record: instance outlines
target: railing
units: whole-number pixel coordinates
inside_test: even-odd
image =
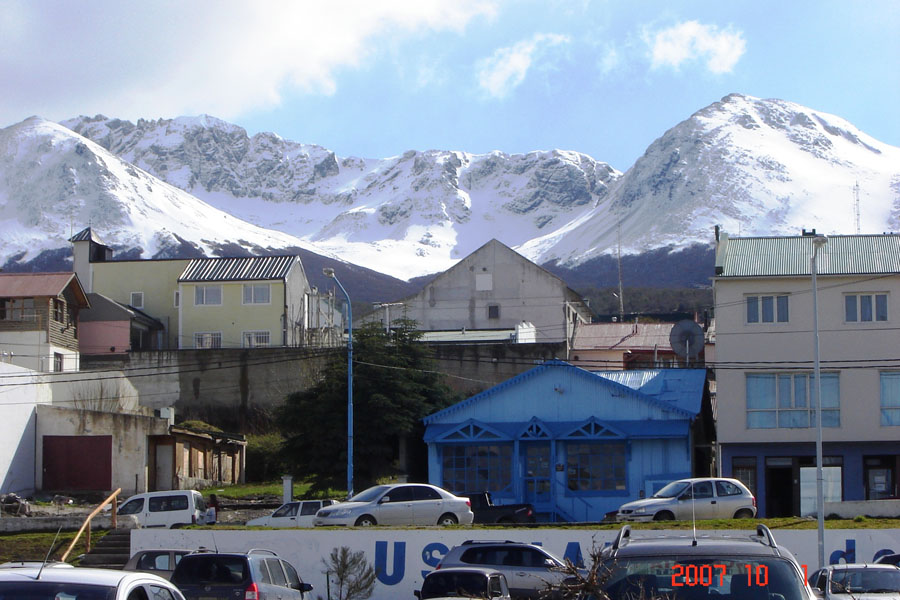
[[[90,552],[91,538],[91,531],[90,524],[93,517],[97,514],[108,504],[112,503],[111,514],[111,528],[114,529],[117,527],[117,503],[114,501],[121,491],[121,488],[118,488],[102,503],[90,513],[87,517],[66,551],[62,556],[60,560],[64,562],[76,544],[83,532],[87,529],[86,542],[86,551]]]

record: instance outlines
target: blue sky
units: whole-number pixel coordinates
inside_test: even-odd
[[[788,100],[843,117],[878,140],[900,147],[900,2],[895,0],[841,1],[744,1],[452,0],[307,2],[296,0],[159,2],[0,0],[0,128],[35,114],[53,120],[99,114],[132,120],[207,113],[243,126],[251,133],[271,130],[288,139],[325,146],[340,155],[383,158],[411,150],[435,149],[516,153],[557,148],[580,151],[625,171],[655,138],[697,110],[732,92]]]

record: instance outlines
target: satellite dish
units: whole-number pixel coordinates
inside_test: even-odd
[[[704,344],[704,334],[702,329],[696,322],[686,319],[676,323],[671,330],[669,338],[672,349],[679,357],[689,359],[697,357],[702,349]]]

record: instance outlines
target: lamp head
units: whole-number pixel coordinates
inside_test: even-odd
[[[818,235],[813,237],[812,241],[814,245],[814,247],[819,248],[823,247],[827,243],[828,239],[826,235]]]
[[[335,277],[335,272],[333,268],[332,268],[327,267],[323,268],[323,274],[328,277],[333,278]]]

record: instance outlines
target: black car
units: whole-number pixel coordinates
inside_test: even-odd
[[[313,586],[303,582],[296,570],[290,563],[269,550],[252,549],[245,553],[198,552],[182,556],[170,579],[181,591],[187,600],[232,600],[236,598],[255,598],[259,600],[282,599],[303,600]]]
[[[675,600],[701,600],[706,598],[727,597],[731,600],[814,600],[814,596],[804,580],[803,570],[791,552],[776,543],[770,530],[765,525],[759,524],[755,535],[671,536],[648,532],[640,537],[634,536],[630,526],[623,527],[613,543],[601,551],[600,578],[604,580],[603,587],[611,600],[631,600],[665,597]]]

